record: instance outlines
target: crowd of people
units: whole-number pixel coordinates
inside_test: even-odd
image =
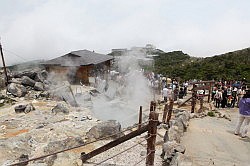
[[[240,100],[246,92],[246,87],[244,86],[240,87],[224,86],[218,87],[214,86],[212,92],[212,101],[214,101],[217,108],[234,108],[235,106],[239,107],[238,106]]]

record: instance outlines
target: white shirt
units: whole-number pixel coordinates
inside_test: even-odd
[[[162,93],[163,97],[167,97],[168,95],[168,89],[167,88],[163,88]]]

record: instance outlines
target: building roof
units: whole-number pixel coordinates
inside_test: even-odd
[[[87,50],[77,50],[79,51],[74,51],[67,54],[53,59],[45,62],[42,64],[49,65],[53,65],[70,66],[84,66],[94,64],[94,65],[97,64],[107,61],[111,60],[114,58],[111,56],[97,53]]]

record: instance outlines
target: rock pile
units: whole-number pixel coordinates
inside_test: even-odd
[[[188,157],[184,155],[186,148],[182,145],[180,143],[181,136],[183,136],[183,134],[186,130],[188,126],[190,118],[190,114],[186,111],[182,110],[174,110],[175,115],[174,119],[170,121],[170,127],[166,132],[164,136],[164,143],[162,147],[162,155],[161,155],[164,161],[164,165],[169,166],[188,165],[192,165],[191,159]]]
[[[11,74],[9,83],[7,87],[7,91],[12,95],[16,97],[24,97],[27,93],[28,95],[29,90],[42,91],[48,90],[49,88],[49,82],[45,79],[47,79],[48,75],[47,71],[43,70],[34,70],[30,71],[26,71],[14,73]]]

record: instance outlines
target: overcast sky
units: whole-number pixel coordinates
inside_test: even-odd
[[[156,47],[165,51],[181,50],[186,53],[192,56],[203,57],[210,56],[244,48],[250,47],[250,14],[249,10],[250,0],[242,0],[238,1],[234,0],[0,0],[0,31],[1,41],[3,46],[7,64],[29,60],[54,58],[62,55],[74,50],[85,49],[94,50],[100,53],[109,53],[112,48],[129,48],[133,46],[145,46],[148,42],[156,46]]]

